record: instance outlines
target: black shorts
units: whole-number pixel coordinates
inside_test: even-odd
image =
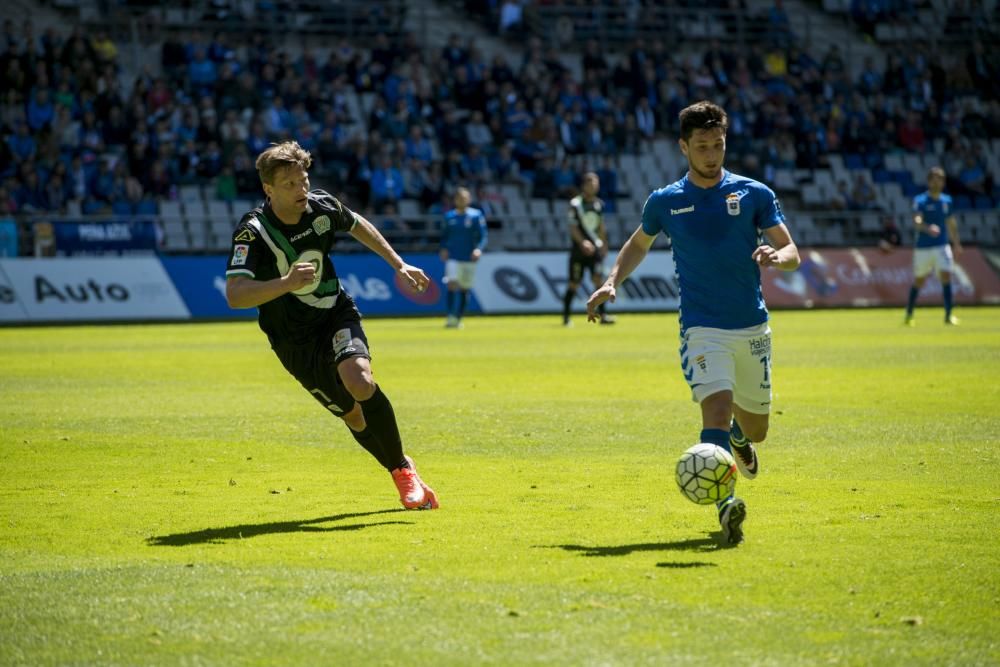
[[[309,393],[325,407],[336,415],[341,416],[354,408],[355,400],[344,386],[336,367],[346,359],[359,356],[370,359],[367,339],[361,324],[361,317],[352,299],[342,292],[324,330],[312,343],[302,344],[280,343],[273,348],[286,370],[296,378]]]
[[[596,252],[593,255],[587,256],[575,249],[570,252],[568,272],[569,282],[576,284],[580,283],[585,272],[588,272],[593,280],[595,273],[604,277],[603,263],[603,259],[600,254]]]

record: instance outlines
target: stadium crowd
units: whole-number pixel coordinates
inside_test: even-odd
[[[605,200],[616,196],[615,157],[644,151],[656,135],[677,136],[677,111],[699,98],[719,100],[730,114],[729,147],[733,169],[766,181],[776,169],[821,167],[829,154],[842,154],[849,163],[878,169],[887,152],[923,152],[943,139],[951,191],[1000,200],[985,159],[986,139],[1000,137],[1000,61],[980,42],[969,44],[965,56],[945,61],[920,44],[890,52],[883,64],[870,59],[853,76],[836,44],[823,53],[813,52],[785,30],[769,30],[768,38],[741,50],[716,39],[675,52],[662,40],[636,41],[621,53],[607,52],[595,38],[581,44],[580,77],[565,66],[555,46],[530,35],[513,35],[524,57],[486,59],[473,40],[454,34],[442,48],[420,44],[411,33],[393,41],[381,33],[366,47],[338,38],[326,57],[307,45],[297,57],[259,34],[237,45],[231,34],[192,32],[180,40],[168,36],[161,44],[161,69],[139,73],[130,86],[122,87],[119,46],[105,34],[52,30],[36,35],[29,20],[20,26],[6,19],[0,39],[0,216],[37,211],[65,212],[72,201],[83,214],[156,214],[158,200],[175,197],[183,184],[213,183],[215,197],[226,200],[259,196],[254,159],[269,143],[293,138],[313,154],[315,179],[360,210],[393,214],[401,198],[417,199],[425,211],[439,212],[458,184],[516,183],[534,198],[562,197],[574,192],[581,172],[597,168]],[[349,98],[355,95],[372,102],[359,114]]]

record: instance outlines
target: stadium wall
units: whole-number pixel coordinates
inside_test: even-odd
[[[137,257],[0,258],[0,324],[123,321],[181,321],[255,318],[256,310],[230,310],[224,298],[226,256],[161,257],[152,255]],[[797,272],[763,271],[765,297],[771,308],[903,306],[912,280],[912,250],[904,249],[885,254],[875,249],[840,248],[834,249],[803,249],[803,264]],[[567,279],[567,254],[563,252],[519,253],[487,253],[480,261],[475,288],[468,309],[470,313],[498,314],[559,313]],[[337,256],[337,273],[365,316],[437,316],[445,314],[444,266],[436,254],[407,255],[407,260],[423,268],[433,280],[430,290],[418,295],[399,282],[391,268],[375,255]],[[679,303],[671,252],[654,251],[619,291],[614,312],[676,311]],[[968,248],[957,261],[954,282],[956,303],[965,305],[1000,304],[1000,277],[979,248]],[[932,278],[922,291],[920,302],[928,304],[940,301],[940,284]],[[584,280],[575,305],[580,313],[593,286]]]

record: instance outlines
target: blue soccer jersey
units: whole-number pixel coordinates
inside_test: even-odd
[[[773,191],[757,181],[724,171],[722,180],[711,188],[701,188],[690,182],[687,177],[652,193],[645,204],[642,217],[642,230],[653,237],[662,231],[671,238],[676,275],[680,290],[680,315],[681,331],[697,326],[725,329],[738,329],[759,325],[767,320],[768,315],[761,288],[759,267],[751,256],[761,242],[761,232],[786,221]]]
[[[922,215],[924,224],[916,239],[916,247],[920,248],[947,245],[949,241],[946,221],[952,214],[952,200],[950,196],[942,193],[936,200],[926,191],[913,198],[913,213]],[[933,224],[939,226],[940,234],[936,237],[926,232],[926,227]]]
[[[449,258],[459,261],[470,261],[473,250],[477,248],[482,251],[486,246],[488,236],[486,218],[479,209],[467,207],[463,214],[454,209],[446,213],[442,231],[441,248],[447,250]]]

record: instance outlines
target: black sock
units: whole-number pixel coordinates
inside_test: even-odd
[[[384,465],[391,470],[401,467],[407,467],[403,454],[402,444],[394,411],[389,400],[377,384],[375,392],[369,399],[360,402],[367,426],[367,430],[371,432],[380,445],[384,456],[382,460]]]
[[[446,312],[449,317],[454,315],[455,307],[454,309],[455,299],[455,291],[448,289],[446,292]]]
[[[603,303],[597,307],[597,311],[603,318],[606,314],[606,305],[607,304]]]
[[[570,316],[570,312],[571,306],[574,296],[574,290],[567,288],[563,300],[563,317],[564,321],[568,321]]]
[[[348,426],[348,429],[354,439],[379,462],[379,464],[391,471],[392,469],[384,460],[384,455],[381,446],[366,424],[366,429],[359,432],[352,429]]]
[[[467,299],[467,291],[463,290],[458,293],[458,300],[457,315],[460,319],[464,316],[464,312],[466,307]]]

